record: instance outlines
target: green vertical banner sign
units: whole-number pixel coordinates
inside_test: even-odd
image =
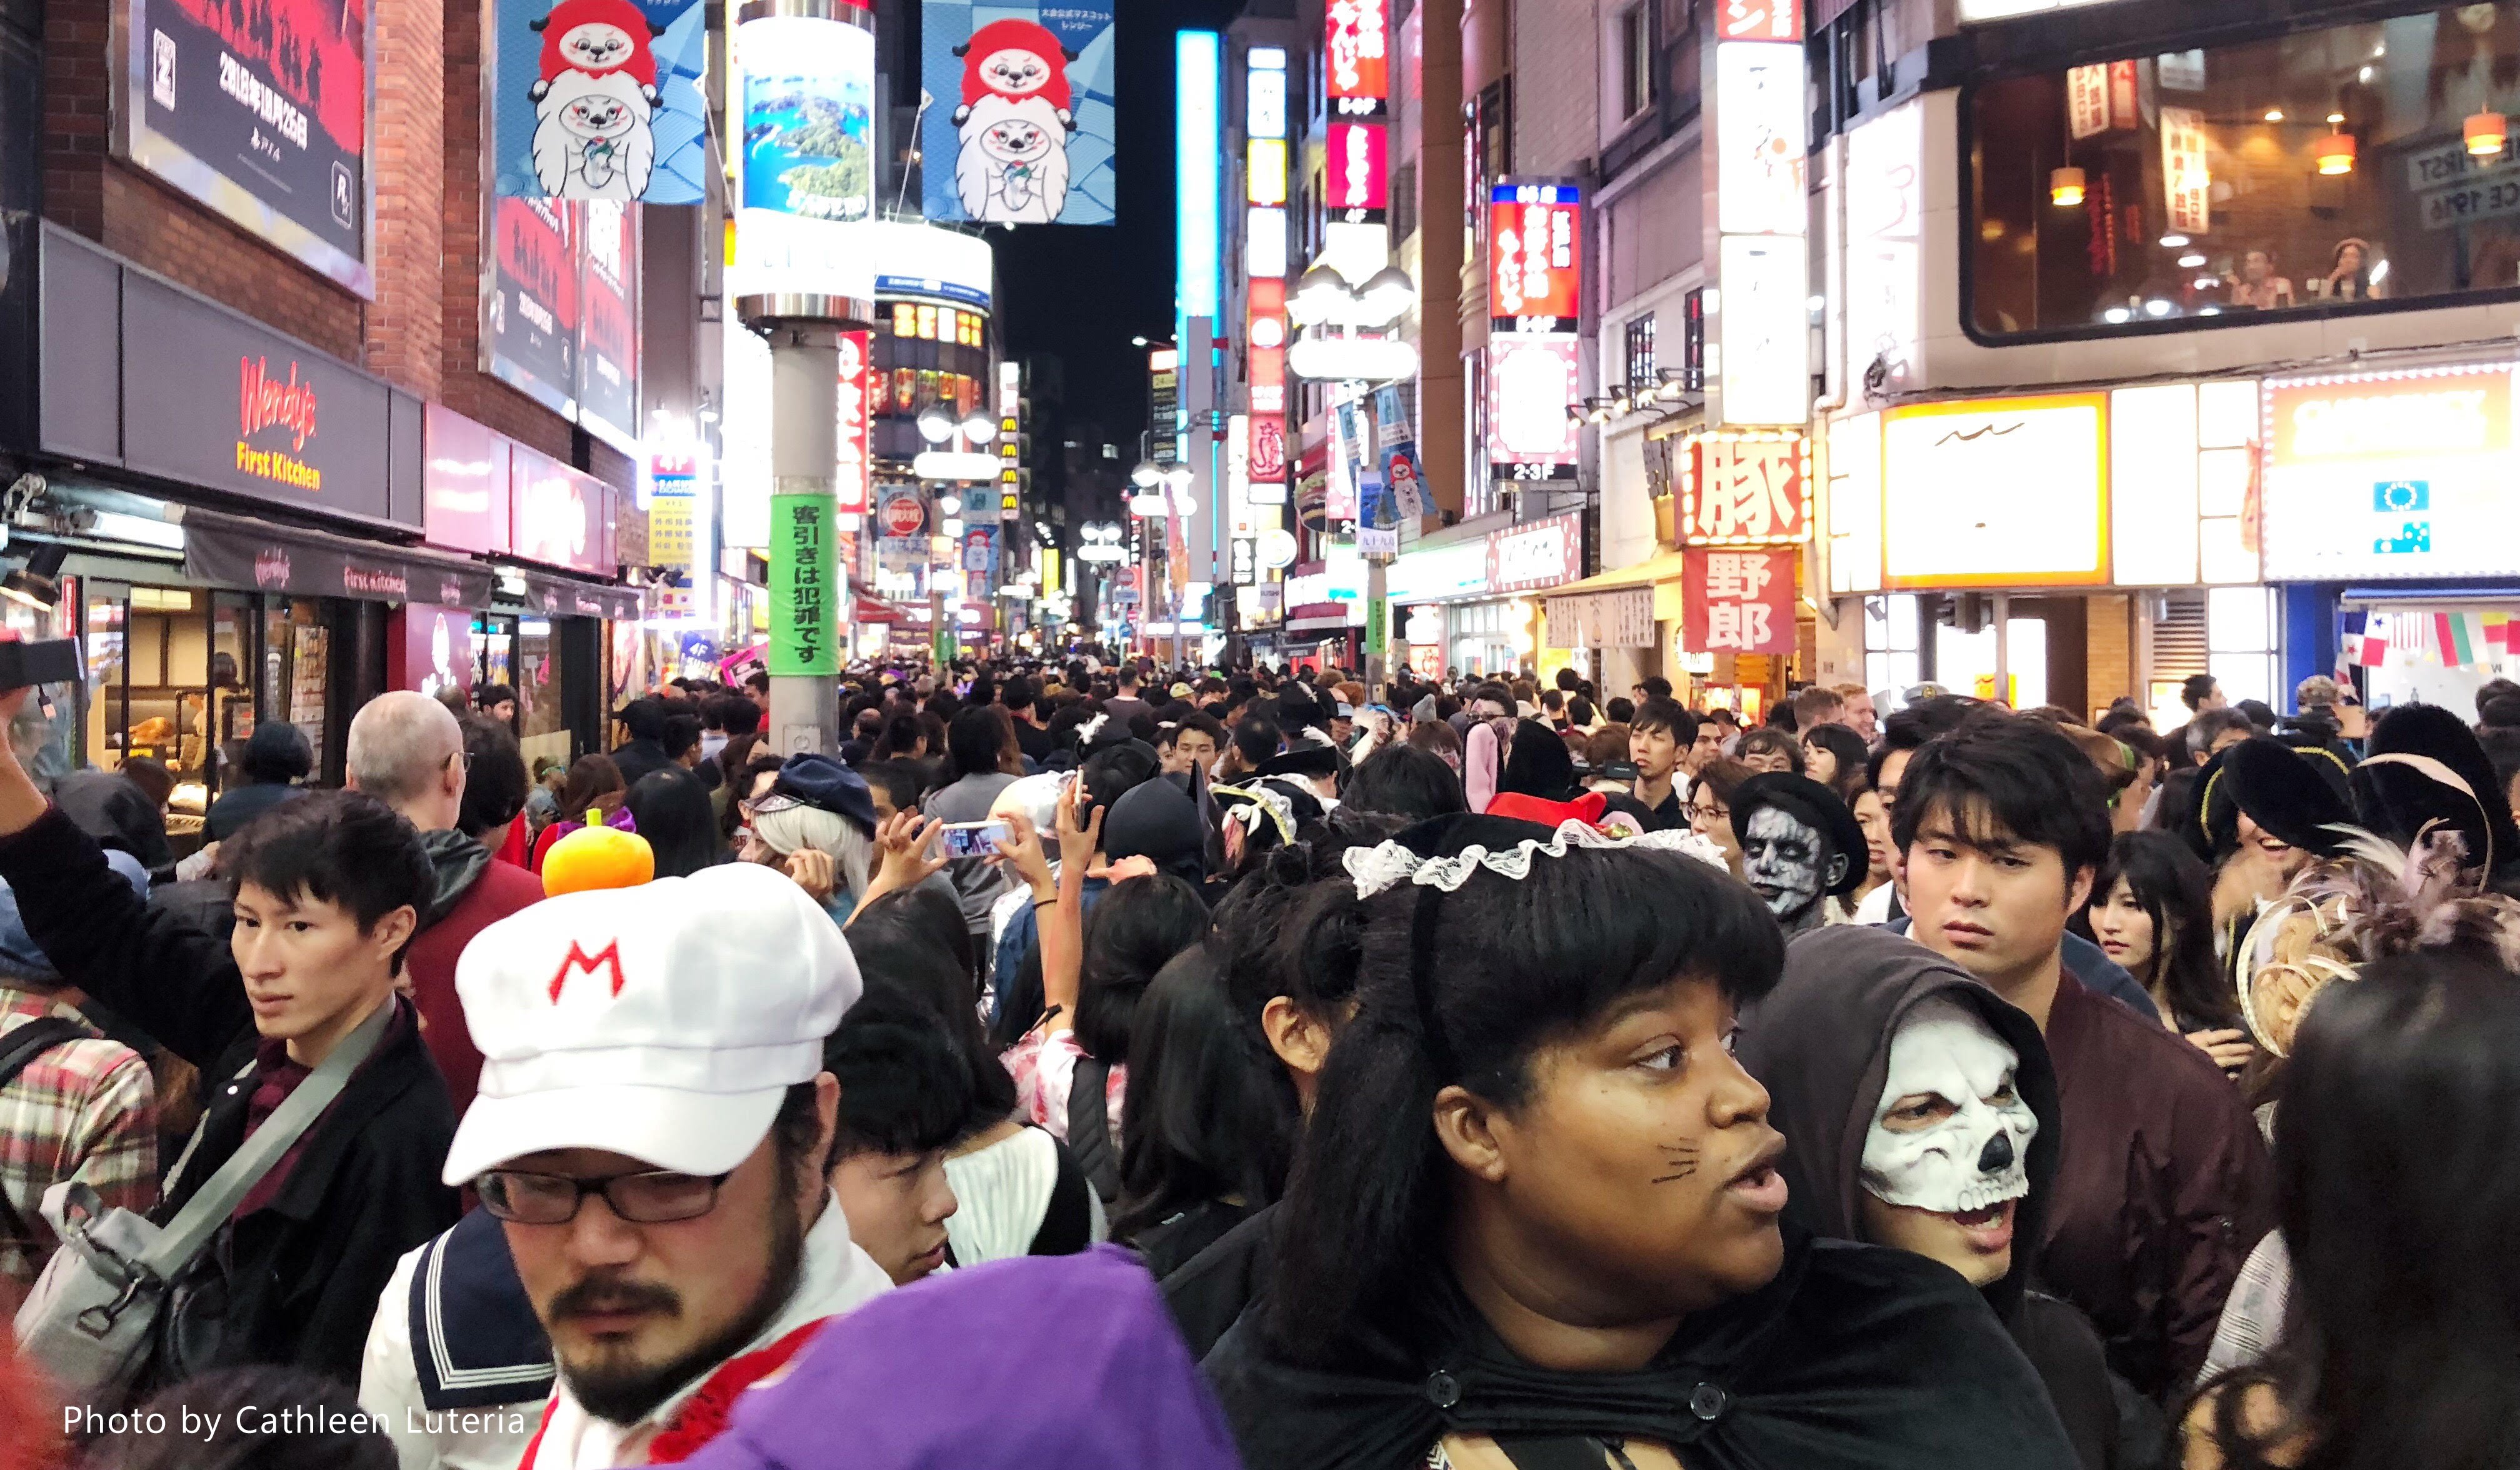
[[[835,675],[839,669],[835,611],[847,591],[845,570],[837,563],[833,499],[824,494],[772,495],[771,621],[768,671],[773,677]]]
[[[1368,657],[1382,657],[1386,650],[1387,633],[1387,598],[1369,597],[1365,629],[1365,650]]]

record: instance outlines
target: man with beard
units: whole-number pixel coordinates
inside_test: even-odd
[[[1731,822],[1743,856],[1743,876],[1790,937],[1836,920],[1825,899],[1844,896],[1860,886],[1866,870],[1857,856],[1867,851],[1861,825],[1832,791],[1819,781],[1786,773],[1764,773],[1740,783],[1732,796]]]
[[[742,1389],[779,1369],[825,1321],[888,1288],[886,1272],[853,1242],[825,1174],[835,1132],[839,1085],[824,1067],[824,1042],[861,992],[856,962],[823,911],[785,875],[751,865],[726,865],[634,888],[561,895],[491,927],[468,953],[458,980],[468,1022],[486,1058],[479,1091],[448,1152],[444,1180],[476,1187],[484,1210],[501,1223],[518,1277],[551,1343],[560,1378],[518,1470],[579,1470],[680,1461],[717,1434]]]

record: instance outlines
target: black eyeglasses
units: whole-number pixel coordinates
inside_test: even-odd
[[[691,1220],[711,1211],[719,1188],[729,1175],[705,1177],[659,1171],[582,1179],[514,1170],[496,1170],[482,1175],[475,1185],[482,1204],[491,1216],[503,1221],[534,1225],[563,1225],[573,1220],[587,1196],[601,1194],[615,1217],[629,1223],[657,1224]]]

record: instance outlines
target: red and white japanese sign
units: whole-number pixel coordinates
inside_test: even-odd
[[[1490,221],[1491,319],[1499,323],[1547,320],[1573,331],[1580,313],[1580,191],[1574,186],[1498,184],[1491,188]]]
[[[1327,167],[1330,206],[1333,210],[1377,213],[1387,207],[1387,136],[1380,123],[1333,122],[1328,128]]]
[[[1581,426],[1570,420],[1565,410],[1579,399],[1580,338],[1569,335],[1492,334],[1487,349],[1487,452],[1495,478],[1540,480],[1573,476],[1579,455]]]
[[[1682,541],[1688,546],[1736,546],[1801,542],[1809,539],[1808,438],[1802,435],[1717,433],[1704,434],[1690,442],[1682,468]]]
[[[1354,115],[1379,112],[1381,103],[1389,97],[1389,0],[1329,0],[1326,7],[1325,66],[1328,97],[1333,102],[1332,111]],[[1353,100],[1374,105],[1362,109],[1343,105]]]
[[[871,332],[840,333],[837,354],[837,442],[834,483],[835,510],[842,514],[863,514],[868,511],[871,476],[871,422],[869,398],[873,372],[871,361]]]
[[[1720,0],[1717,17],[1718,40],[1738,40],[1799,42],[1804,39],[1803,0]]]
[[[1683,587],[1684,601],[1683,642],[1686,652],[1783,654],[1795,651],[1795,565],[1800,554],[1794,550],[1712,550],[1691,548],[1684,551]]]

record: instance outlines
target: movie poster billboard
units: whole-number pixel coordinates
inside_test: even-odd
[[[934,101],[922,126],[926,217],[998,223],[1111,224],[1114,216],[1114,25],[1111,0],[1074,0],[1070,3],[976,3],[972,0],[926,0],[922,10],[922,84]]]
[[[707,164],[705,101],[700,82],[706,64],[705,7],[698,0],[494,0],[494,50],[483,82],[490,101],[496,194],[508,196],[693,205],[704,200]]]
[[[640,336],[638,210],[612,200],[591,200],[579,205],[580,334],[576,364],[575,391],[580,423],[627,452],[638,441]]]
[[[368,245],[373,219],[369,142],[373,106],[371,12],[364,0],[130,0],[127,86],[117,103],[125,124],[115,142],[134,163],[303,263],[364,295],[375,294]]]
[[[500,197],[490,203],[494,241],[485,269],[488,297],[482,342],[483,370],[560,414],[574,417],[580,271],[578,230],[582,207],[560,201]]]
[[[611,201],[574,201],[501,197],[489,200],[493,245],[485,256],[481,366],[484,371],[628,453],[636,447],[640,395],[640,238],[637,210]]]

